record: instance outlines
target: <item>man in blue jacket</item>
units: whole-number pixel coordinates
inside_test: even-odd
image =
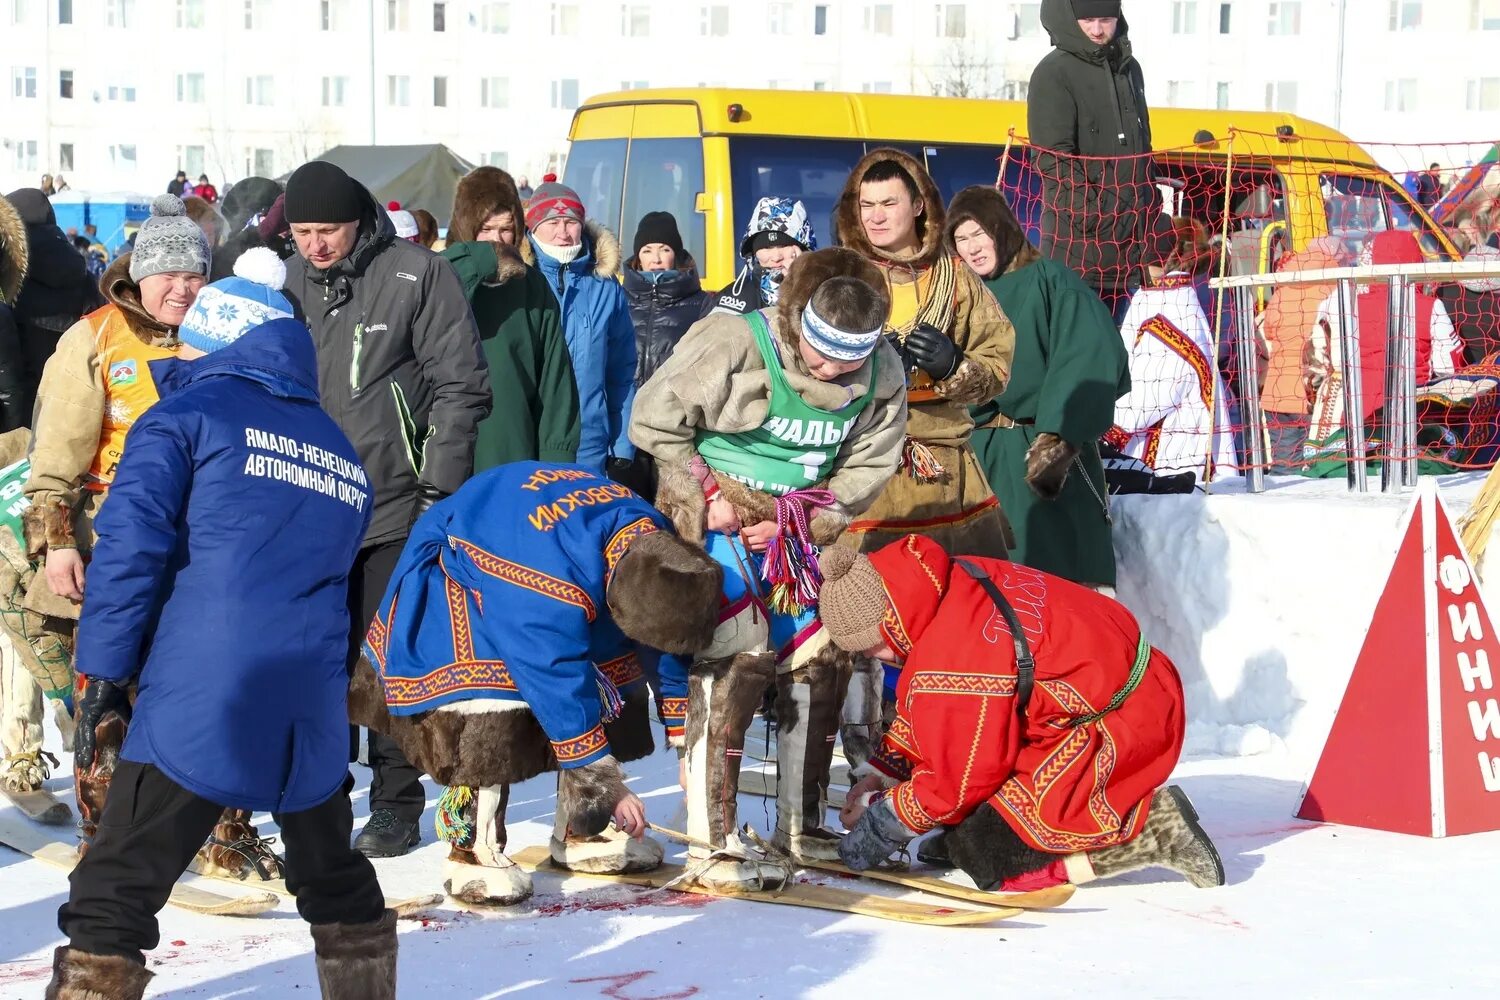
[[[71,896],[58,915],[69,944],[56,949],[51,995],[140,998],[150,977],[142,954],[160,941],[156,915],[225,806],[274,812],[285,841],[287,883],[312,931],[324,998],[394,998],[396,916],[386,908],[372,865],[349,845],[352,823],[347,766],[347,578],[372,514],[373,492],[352,445],[319,406],[314,346],[306,327],[288,315],[291,307],[278,292],[285,270],[271,251],[252,250],[236,264],[241,276],[206,287],[180,329],[183,360],[152,362],[162,400],[133,426],[108,507],[101,516],[76,654],[83,685],[74,750],[83,767],[93,762],[95,723],[110,710],[132,717],[94,843],[71,876]]]

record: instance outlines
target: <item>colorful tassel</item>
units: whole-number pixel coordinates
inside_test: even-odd
[[[822,582],[818,561],[818,548],[811,540],[809,508],[829,508],[837,502],[836,497],[828,490],[811,489],[792,492],[774,499],[778,531],[769,544],[762,563],[761,576],[771,587],[768,603],[773,612],[796,616],[814,605]]]
[[[900,467],[917,482],[927,484],[939,482],[945,477],[946,471],[935,455],[926,445],[909,435],[905,440],[901,458]]]
[[[439,799],[435,817],[435,831],[439,840],[460,846],[470,846],[475,834],[472,812],[476,794],[471,786],[448,786]]]
[[[623,698],[617,686],[596,666],[595,671],[601,706],[601,717],[603,722],[613,722],[621,716],[624,707]]]

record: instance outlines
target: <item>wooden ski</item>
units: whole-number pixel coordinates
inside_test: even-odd
[[[45,825],[58,826],[70,824],[72,820],[72,811],[69,805],[44,788],[23,792],[0,789],[0,794],[34,821]]]
[[[804,860],[797,863],[803,868],[828,872],[855,878],[864,878],[900,886],[930,894],[987,906],[1012,907],[1024,910],[1039,910],[1055,908],[1069,901],[1077,888],[1067,883],[1034,891],[1015,893],[989,892],[955,883],[935,876],[894,869],[873,869],[857,872],[837,862],[810,861]]]
[[[45,831],[10,813],[0,812],[0,843],[61,870],[71,872],[78,862],[76,846],[54,839]],[[211,891],[198,886],[179,884],[174,885],[168,901],[170,905],[197,913],[227,916],[254,916],[275,908],[279,897],[268,892],[232,896]]]
[[[934,926],[985,926],[1022,914],[1023,909],[991,906],[983,909],[958,908],[902,900],[805,882],[794,882],[777,891],[734,893],[719,892],[701,885],[680,883],[669,887],[673,890],[728,899],[802,907],[867,916],[879,919]],[[615,875],[576,872],[554,866],[547,847],[534,845],[509,856],[524,869],[532,872],[547,871],[563,876],[594,879],[652,889],[666,889],[669,883],[685,874],[683,866],[667,863],[647,873]]]
[[[229,873],[204,867],[201,857],[196,855],[188,870],[200,877],[250,888],[262,889],[283,897],[294,899],[295,895],[287,887],[284,879],[260,880],[241,879]],[[386,907],[393,910],[400,916],[407,916],[429,909],[442,903],[444,898],[442,894],[433,893],[386,899]]]

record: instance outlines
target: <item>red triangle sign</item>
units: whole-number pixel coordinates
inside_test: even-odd
[[[1320,759],[1297,814],[1302,818],[1435,837],[1500,829],[1500,646],[1473,571],[1432,478],[1425,478],[1404,519],[1395,560]]]

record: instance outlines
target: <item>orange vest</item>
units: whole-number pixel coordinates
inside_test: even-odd
[[[175,349],[147,345],[130,329],[122,312],[116,307],[111,306],[94,313],[96,356],[105,393],[104,415],[96,454],[85,482],[85,489],[104,491],[112,481],[124,448],[127,431],[143,413],[160,399],[148,366],[150,361],[176,357]]]

